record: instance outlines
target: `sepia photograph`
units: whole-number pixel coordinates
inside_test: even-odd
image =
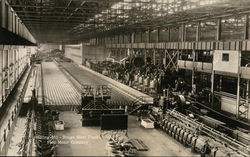
[[[250,157],[250,0],[0,0],[0,156],[47,157],[72,157],[76,156],[83,157],[197,157]]]

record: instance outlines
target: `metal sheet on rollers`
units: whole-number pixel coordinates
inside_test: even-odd
[[[191,146],[192,139],[194,136],[191,132],[190,135],[189,133],[187,137],[186,144],[187,146]]]

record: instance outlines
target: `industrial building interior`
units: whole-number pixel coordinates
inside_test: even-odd
[[[124,157],[147,156],[250,157],[250,0],[0,0],[0,144],[0,156],[109,156]]]

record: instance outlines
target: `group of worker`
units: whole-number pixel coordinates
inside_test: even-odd
[[[185,81],[179,77],[177,71],[173,69],[167,69],[162,65],[154,65],[150,63],[147,63],[142,66],[139,67],[132,64],[127,64],[127,65],[109,62],[103,61],[105,62],[100,62],[94,65],[94,70],[104,74],[105,75],[122,83],[126,84],[143,92],[147,93],[151,95],[158,94],[162,94],[163,89],[171,88],[175,89],[179,91],[186,91]]]

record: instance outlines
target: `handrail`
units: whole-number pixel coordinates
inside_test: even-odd
[[[214,91],[214,95],[217,96],[224,96],[234,99],[238,98],[237,97],[237,96],[233,94],[225,92],[222,92]],[[242,101],[246,101],[248,99],[240,97],[241,102]],[[248,100],[250,101],[250,97]]]
[[[132,104],[132,106],[133,106],[139,102],[141,103],[139,104],[146,104],[145,98],[152,98],[149,96],[140,96],[135,99],[134,100]]]

